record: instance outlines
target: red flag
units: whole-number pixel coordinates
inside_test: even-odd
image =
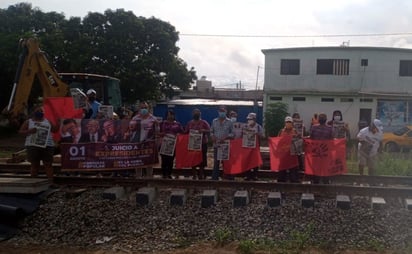
[[[83,110],[81,109],[75,109],[73,99],[72,97],[49,97],[44,100],[43,104],[45,116],[52,124],[59,124],[57,119],[74,118],[82,118]],[[61,135],[57,132],[58,133],[53,133],[54,140],[59,140]]]
[[[291,155],[291,150],[292,136],[283,136],[279,137],[269,137],[268,142],[269,140],[270,159],[271,171],[278,171],[285,170],[293,168],[298,167],[299,163],[298,162],[298,157],[295,155]]]
[[[259,147],[252,148],[248,148],[242,147],[242,139],[235,139],[230,141],[230,149],[229,160],[223,161],[223,168],[225,174],[239,174],[247,171],[253,168],[261,166],[263,163]]]
[[[323,140],[319,140],[305,139],[305,173],[309,175],[326,176],[331,176],[336,175],[343,174],[347,172],[346,158],[346,139]]]
[[[177,134],[176,148],[176,152],[175,156],[176,158],[175,163],[175,167],[179,169],[180,168],[193,167],[199,165],[202,161],[202,151],[198,151],[188,150],[189,136],[188,134],[179,134],[178,136]]]

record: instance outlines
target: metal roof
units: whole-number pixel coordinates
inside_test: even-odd
[[[177,100],[173,100],[162,102],[157,102],[157,104],[178,105],[212,105],[217,106],[221,105],[230,106],[253,106],[254,104],[254,100],[223,100],[203,99],[175,99]],[[257,101],[258,106],[262,106],[262,101]]]

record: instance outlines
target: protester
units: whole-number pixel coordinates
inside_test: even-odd
[[[193,132],[202,134],[202,149],[201,147],[202,155],[202,162],[198,165],[192,167],[192,171],[193,179],[199,178],[200,179],[205,179],[204,170],[204,169],[207,165],[207,158],[208,140],[208,136],[210,132],[210,125],[205,120],[201,119],[201,111],[197,108],[192,111],[192,117],[193,119],[188,122],[185,127],[185,133],[188,133]],[[199,172],[196,171],[196,168],[199,168]]]
[[[218,158],[218,151],[219,147],[225,140],[233,138],[233,125],[231,121],[227,118],[226,114],[227,112],[225,106],[220,106],[218,110],[218,118],[213,119],[211,127],[211,138],[213,142],[214,150],[214,164],[212,174],[212,180],[219,180],[219,170],[221,162]]]
[[[314,113],[312,119],[311,118],[311,123],[309,132],[311,131],[312,127],[312,126],[317,125],[319,124],[318,117],[318,113]]]
[[[181,124],[175,120],[175,114],[173,110],[167,110],[166,120],[162,121],[160,125],[160,136],[163,137],[167,135],[171,135],[175,137],[178,133],[183,133],[183,129]],[[171,173],[172,174],[175,152],[174,150],[172,156],[163,154],[161,154],[161,166],[162,170],[163,178],[167,178],[172,179]]]
[[[98,111],[101,104],[96,99],[96,91],[93,89],[89,89],[86,93],[86,94],[88,98],[88,106],[89,110],[86,113],[85,118],[89,118],[96,119],[97,115],[98,115]]]
[[[342,113],[340,110],[335,110],[334,112],[333,110],[332,119],[326,123],[332,127],[333,133],[334,138],[345,138],[348,140],[350,140],[350,132],[349,127],[347,123],[343,122],[343,118]]]
[[[42,161],[44,166],[45,171],[48,178],[51,183],[53,182],[53,166],[52,168],[54,149],[54,143],[51,132],[57,132],[60,126],[52,124],[49,120],[47,120],[44,116],[43,108],[39,106],[34,109],[32,117],[25,121],[18,132],[26,136],[25,142],[25,146],[27,153],[27,159],[31,164],[31,177],[37,177],[40,169],[40,161]]]
[[[367,166],[369,175],[375,175],[375,163],[379,148],[381,147],[381,143],[383,135],[383,129],[381,121],[378,119],[374,119],[370,126],[361,129],[357,135],[358,142],[358,157],[359,163],[358,167],[360,176],[364,174],[364,167]]]
[[[293,150],[294,156],[295,154],[298,158],[299,166],[298,171],[299,171],[303,172],[304,170],[304,162],[303,141],[303,137],[308,135],[306,131],[306,129],[305,125],[304,125],[299,113],[295,112],[292,116],[293,122],[293,126],[297,132],[297,135],[294,136],[292,140]],[[298,178],[293,180],[293,182],[297,181]]]
[[[256,113],[249,113],[247,117],[247,122],[244,126],[243,124],[243,129],[248,132],[252,132],[255,133],[256,141],[256,147],[259,148],[260,146],[260,139],[263,135],[263,130],[262,126],[257,123],[256,120]],[[257,177],[257,173],[260,167],[256,167],[251,169],[246,173],[246,178],[244,179],[248,181],[253,180],[258,180]]]
[[[155,116],[152,115],[149,110],[149,106],[147,102],[141,101],[137,113],[132,119],[140,123],[139,130],[140,128],[140,142],[155,141],[156,137],[158,133],[158,122]],[[144,169],[140,168],[136,169],[136,177],[141,177],[144,175],[148,177],[153,177],[153,167],[149,166]]]
[[[278,172],[278,182],[287,182],[288,180],[291,182],[298,182],[299,180],[299,167],[295,167],[288,169],[284,169]],[[293,138],[297,137],[300,135],[299,134],[293,125],[293,118],[289,116],[288,116],[286,117],[285,118],[285,126],[279,131],[278,136],[281,137],[289,136],[292,137],[292,142],[293,142]],[[292,144],[291,142],[291,147],[293,144],[293,143]]]
[[[231,111],[229,114],[230,120],[232,121],[233,125],[233,130],[234,138],[241,138],[242,136],[242,132],[244,125],[243,123],[239,122],[238,121],[237,117],[238,117],[237,113],[235,111]]]
[[[327,117],[325,113],[319,113],[318,118],[319,124],[317,125],[312,126],[310,134],[310,138],[314,140],[332,140],[333,138],[332,128],[326,124],[327,122]],[[330,180],[329,177],[322,177],[314,175],[312,179],[313,179],[313,183],[317,184],[322,180],[323,183],[329,183]]]
[[[99,130],[100,129],[99,125],[99,121],[94,119],[90,119],[88,120],[84,120],[82,121],[87,121],[86,128],[87,131],[86,132],[82,132],[81,136],[79,140],[79,143],[90,143],[88,142],[94,143],[99,141],[101,137]]]

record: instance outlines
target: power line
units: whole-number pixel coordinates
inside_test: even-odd
[[[229,34],[201,34],[187,33],[183,33],[179,34],[180,36],[195,37],[220,37],[243,38],[316,38],[325,37],[323,38],[332,37],[370,37],[393,36],[399,36],[412,35],[412,32],[406,32],[402,33],[382,33],[360,34],[331,34],[309,35],[251,35]]]

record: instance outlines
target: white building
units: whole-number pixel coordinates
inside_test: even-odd
[[[325,112],[330,120],[334,110],[342,111],[344,121],[349,123],[351,130],[352,137],[357,134],[359,122],[365,121],[369,123],[374,117],[382,120],[386,131],[412,122],[412,49],[373,47],[312,47],[310,48],[294,48],[268,49],[262,50],[265,56],[264,97],[264,113],[268,104],[276,102],[283,102],[288,104],[290,113],[298,112],[304,120],[306,126],[310,126],[310,120],[315,112]]]

